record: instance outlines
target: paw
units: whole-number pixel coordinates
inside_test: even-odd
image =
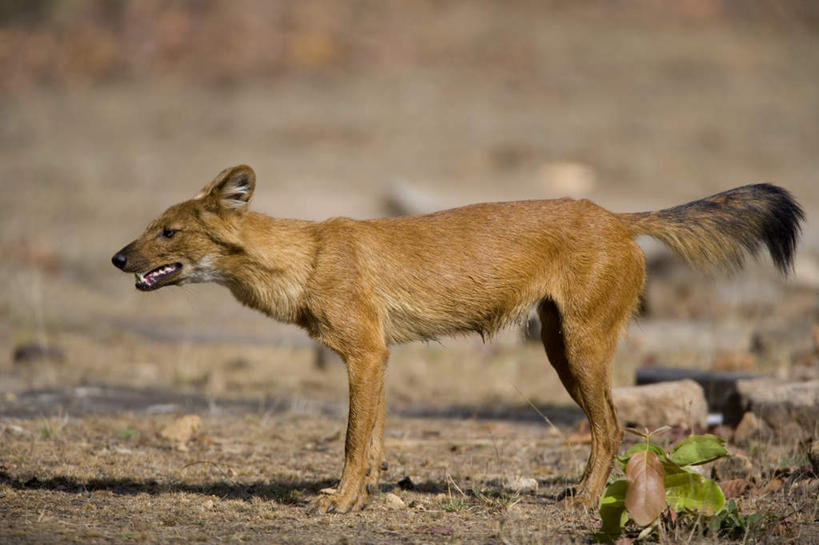
[[[593,496],[583,489],[568,488],[559,495],[558,499],[563,501],[567,507],[576,508],[589,508],[594,507],[597,503],[597,498]]]
[[[320,496],[309,505],[307,510],[308,514],[346,513],[352,510],[362,509],[369,496],[365,493],[361,493],[357,495],[339,493],[335,489],[329,488],[320,491]]]
[[[334,492],[333,494],[321,495],[310,504],[307,509],[307,514],[345,513],[346,509],[339,507],[338,496]]]

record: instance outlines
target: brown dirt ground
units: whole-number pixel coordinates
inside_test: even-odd
[[[407,185],[441,206],[488,200],[553,197],[572,191],[620,212],[672,205],[745,183],[768,180],[791,189],[809,213],[795,273],[790,281],[777,276],[764,258],[730,279],[704,277],[659,254],[650,264],[646,312],[630,330],[615,359],[615,384],[632,384],[635,367],[646,363],[784,374],[815,372],[819,306],[819,188],[814,155],[819,146],[819,44],[814,28],[783,19],[771,21],[617,15],[597,9],[544,11],[537,3],[452,2],[449,9],[412,10],[412,32],[404,31],[400,9],[368,15],[378,40],[394,38],[402,46],[394,56],[366,57],[379,44],[357,35],[356,57],[325,68],[286,67],[216,83],[155,74],[45,85],[0,85],[0,284],[0,414],[0,543],[220,542],[281,543],[588,543],[599,525],[595,513],[571,509],[556,498],[582,470],[588,447],[567,442],[582,420],[538,347],[511,330],[489,343],[470,337],[394,348],[388,372],[387,462],[382,489],[398,494],[408,507],[390,510],[383,493],[364,511],[343,516],[307,516],[303,505],[339,478],[346,408],[346,374],[338,360],[316,370],[316,350],[301,332],[243,309],[220,287],[198,286],[141,294],[109,265],[110,256],[166,206],[194,193],[225,165],[247,162],[259,173],[254,208],[272,215],[312,218],[382,215],[390,188]],[[819,541],[816,477],[806,473],[805,444],[782,437],[735,447],[733,461],[714,469],[718,479],[746,478],[762,486],[780,479],[782,487],[740,501],[742,513],[762,513],[765,523],[747,538],[756,542],[811,543]],[[161,427],[185,412],[201,414],[203,425],[183,452],[159,437]],[[662,543],[720,542],[690,520],[664,524]],[[62,358],[13,362],[13,349],[32,340],[59,348]],[[593,174],[591,187],[551,175],[567,162]],[[518,477],[538,479],[537,491],[517,492],[509,483]],[[413,491],[395,487],[406,475],[417,485]],[[529,406],[530,401],[552,421],[550,426]]]

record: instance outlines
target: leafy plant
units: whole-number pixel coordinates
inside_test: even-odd
[[[663,429],[653,432],[637,433],[646,440],[629,448],[624,457],[619,458],[625,478],[615,480],[606,487],[599,501],[599,511],[603,525],[597,536],[601,541],[612,541],[622,533],[629,519],[645,529],[642,535],[646,535],[667,508],[675,512],[690,510],[710,515],[721,512],[725,504],[725,498],[717,483],[696,473],[690,467],[710,462],[727,454],[723,440],[714,435],[692,435],[675,443],[668,453],[652,441],[652,436]]]
[[[734,499],[730,499],[727,505],[709,521],[708,527],[714,534],[718,534],[727,538],[735,539],[744,538],[753,530],[759,526],[763,521],[762,516],[758,513],[752,513],[748,515],[743,515],[739,513],[737,505]]]

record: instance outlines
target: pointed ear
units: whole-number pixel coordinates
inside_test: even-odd
[[[255,174],[252,168],[246,165],[241,165],[228,168],[219,173],[213,181],[204,188],[196,198],[209,200],[220,210],[225,212],[245,210],[252,196],[255,186]]]

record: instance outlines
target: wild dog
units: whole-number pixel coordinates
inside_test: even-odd
[[[477,204],[420,216],[364,220],[333,218],[320,222],[273,218],[247,210],[255,187],[255,172],[245,164],[224,170],[194,198],[171,207],[149,225],[143,234],[113,256],[113,265],[136,276],[136,288],[145,291],[186,283],[213,282],[226,286],[240,302],[277,320],[302,326],[310,336],[339,354],[345,362],[349,381],[349,411],[342,476],[336,492],[316,499],[314,510],[343,512],[363,506],[378,481],[382,461],[385,410],[384,371],[391,344],[466,332],[488,335],[527,316],[529,309],[536,306],[542,325],[542,343],[563,384],[589,420],[592,439],[590,455],[573,497],[588,506],[601,494],[622,436],[611,397],[611,362],[619,336],[634,312],[645,281],[644,255],[634,238],[641,234],[656,237],[697,268],[739,269],[745,257],[766,246],[775,265],[785,274],[790,270],[804,212],[785,189],[766,184],[744,186],[673,208],[643,213],[612,213],[587,200],[560,199]]]

